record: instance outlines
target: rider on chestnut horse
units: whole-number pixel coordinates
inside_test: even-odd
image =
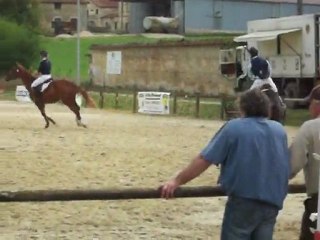
[[[38,78],[33,81],[31,85],[31,86],[33,93],[36,97],[40,97],[41,93],[41,89],[43,84],[48,83],[51,81],[52,81],[51,72],[51,63],[48,58],[48,54],[46,51],[42,50],[40,53],[41,60],[38,69]]]
[[[80,107],[76,102],[76,98],[77,94],[81,94],[87,102],[87,107],[95,107],[95,102],[89,95],[86,91],[72,82],[65,79],[57,79],[51,83],[46,90],[40,94],[38,93],[30,95],[35,104],[39,109],[46,123],[45,128],[49,127],[49,122],[55,124],[55,121],[53,119],[46,115],[45,109],[45,105],[51,103],[55,103],[60,101],[68,107],[76,116],[76,122],[78,126],[86,127],[86,125],[81,122]],[[35,92],[32,88],[34,81],[37,81],[39,78],[37,79],[24,67],[18,63],[12,67],[7,74],[5,79],[8,81],[20,78],[28,91],[31,92]],[[37,94],[41,95],[38,98]],[[41,77],[38,83],[41,81]],[[46,80],[43,81],[46,82]]]

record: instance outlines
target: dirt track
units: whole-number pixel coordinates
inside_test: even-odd
[[[77,127],[72,113],[62,105],[52,105],[47,107],[47,114],[57,121],[58,126],[50,126],[48,130],[43,130],[44,122],[37,110],[32,104],[19,104],[15,102],[0,102],[0,164],[1,168],[0,179],[1,190],[38,189],[53,189],[133,187],[158,187],[160,183],[166,180],[189,161],[209,140],[214,133],[221,126],[222,122],[169,117],[159,117],[125,113],[103,111],[95,109],[82,109],[83,118],[90,128],[86,129]],[[223,198],[178,199],[169,201],[159,200],[72,202],[64,203],[38,203],[8,204],[0,203],[0,240],[19,239],[150,239],[219,239],[220,227],[225,202]],[[287,196],[284,209],[280,214],[276,229],[275,240],[298,239],[299,224],[302,211],[303,194]],[[219,170],[212,166],[206,173],[189,185],[216,185]],[[290,141],[296,132],[296,128],[287,128]],[[297,183],[302,181],[301,174],[293,181]]]

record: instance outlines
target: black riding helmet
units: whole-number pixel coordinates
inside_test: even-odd
[[[250,47],[248,51],[250,53],[251,57],[254,57],[258,55],[258,50],[254,47]]]
[[[45,57],[49,56],[48,55],[47,51],[43,50],[40,51],[40,56]]]

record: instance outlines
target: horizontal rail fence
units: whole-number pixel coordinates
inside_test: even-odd
[[[81,201],[104,200],[115,200],[138,199],[155,199],[161,197],[161,189],[147,188],[131,188],[127,189],[111,189],[89,190],[45,190],[23,191],[0,191],[0,202],[37,202],[60,201]],[[176,190],[174,196],[178,198],[213,197],[226,196],[223,190],[217,186],[201,186],[199,187],[181,187]],[[305,185],[296,185],[289,185],[289,194],[304,193],[306,192]]]
[[[195,99],[195,101],[188,100],[191,102],[194,102],[194,117],[199,118],[200,116],[200,112],[201,98],[212,99],[219,99],[220,111],[219,116],[221,120],[228,120],[235,117],[239,116],[239,111],[235,107],[235,97],[233,96],[222,95],[218,96],[208,95],[202,95],[199,93],[191,94],[182,92],[166,91],[170,93],[173,99],[172,104],[172,114],[177,114],[178,110],[178,98],[185,98],[186,96],[190,99]],[[86,90],[93,92],[99,92],[99,100],[98,100],[100,109],[104,107],[105,94],[114,94],[114,108],[117,109],[119,105],[119,94],[125,94],[132,95],[132,112],[135,113],[137,112],[137,95],[140,90],[125,89],[105,87],[90,87]]]

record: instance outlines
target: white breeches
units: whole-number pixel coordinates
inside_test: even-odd
[[[32,82],[31,86],[32,88],[37,86],[41,84],[52,77],[51,76],[50,74],[48,75],[42,75]]]
[[[262,79],[264,80],[259,79],[255,79],[253,83],[250,88],[251,89],[259,87],[263,85],[264,84],[270,84],[270,85],[272,88],[274,92],[278,92],[278,90],[275,84],[272,79],[272,78],[269,77],[268,79]]]

